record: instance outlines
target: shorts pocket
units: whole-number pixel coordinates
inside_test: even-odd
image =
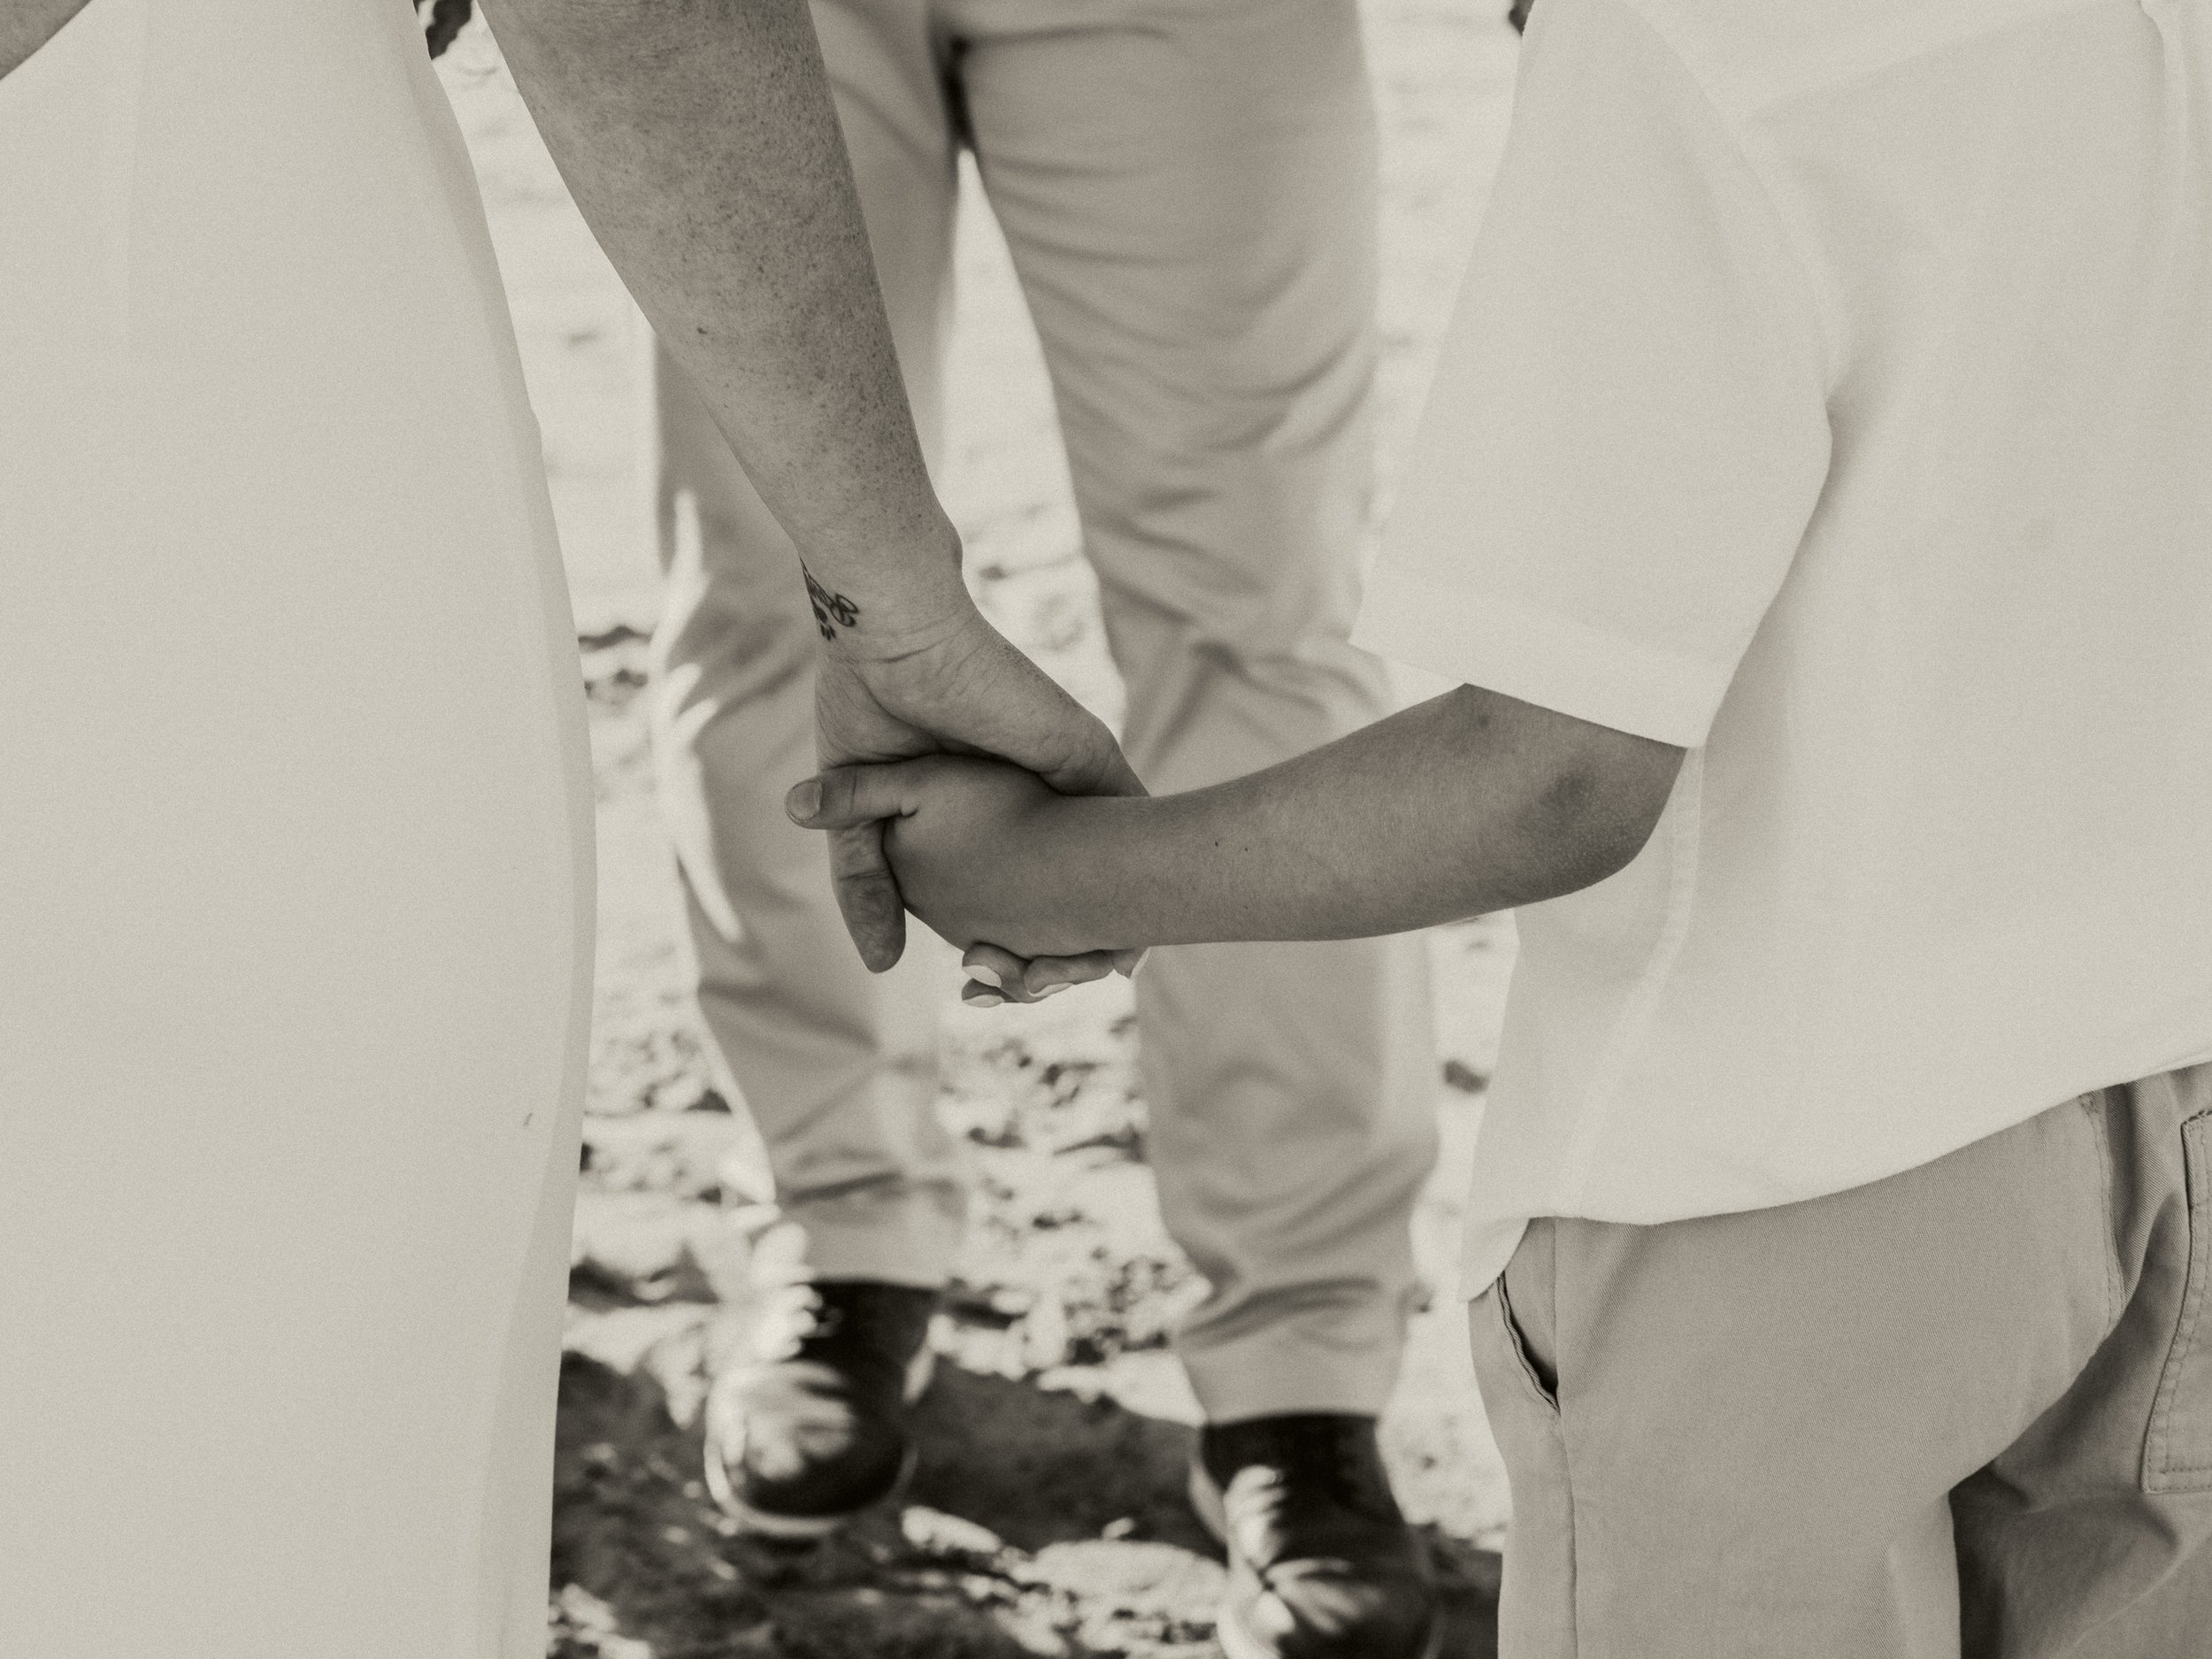
[[[2205,1318],[2208,1280],[2212,1280],[2212,1113],[2200,1113],[2182,1124],[2187,1206],[2187,1267],[2178,1319],[2159,1384],[2146,1445],[2142,1485],[2148,1493],[2174,1493],[2212,1490],[2212,1323]]]
[[[1556,1417],[1560,1408],[1555,1390],[1546,1383],[1531,1354],[1524,1334],[1513,1313],[1504,1276],[1502,1272],[1490,1289],[1496,1319],[1519,1378],[1536,1402],[1546,1412]]]

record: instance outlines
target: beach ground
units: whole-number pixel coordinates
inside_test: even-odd
[[[1117,979],[1029,1010],[969,1010],[944,973],[944,1113],[970,1146],[977,1178],[973,1229],[934,1339],[942,1363],[922,1412],[925,1455],[910,1492],[826,1547],[793,1557],[733,1539],[699,1482],[698,1409],[712,1365],[743,1318],[755,1253],[777,1248],[772,1212],[754,1186],[743,1102],[712,1076],[684,995],[680,912],[652,803],[641,687],[657,587],[634,460],[634,309],[576,215],[480,23],[440,65],[475,160],[514,309],[576,603],[598,785],[601,933],[593,1064],[563,1380],[551,1609],[556,1659],[984,1659],[995,1655],[1209,1655],[1220,1558],[1182,1498],[1195,1409],[1167,1342],[1200,1287],[1161,1225],[1149,1177],[1128,987]],[[1110,720],[1119,710],[1033,334],[971,167],[964,178],[944,495],[964,536],[977,596],[1004,632]],[[1434,930],[1440,1161],[1414,1222],[1430,1291],[1384,1431],[1394,1483],[1432,1548],[1452,1614],[1452,1659],[1490,1654],[1507,1486],[1470,1375],[1452,1267],[1458,1212],[1514,949],[1509,918]],[[1371,0],[1363,6],[1385,142],[1381,464],[1386,489],[1409,430],[1503,134],[1517,47],[1491,0]],[[1408,699],[1439,688],[1406,677]]]

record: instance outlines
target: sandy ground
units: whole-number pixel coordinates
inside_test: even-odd
[[[1030,1010],[966,1010],[945,978],[945,1112],[972,1147],[978,1218],[935,1340],[946,1362],[923,1411],[927,1454],[903,1503],[803,1559],[765,1554],[730,1537],[697,1481],[697,1408],[714,1359],[743,1315],[749,1264],[777,1238],[745,1169],[746,1119],[711,1081],[687,1006],[672,869],[654,822],[640,690],[656,586],[633,455],[637,324],[631,303],[578,219],[480,24],[440,65],[475,158],[513,305],[574,591],[598,777],[601,897],[600,978],[557,1473],[552,1653],[572,1658],[1208,1655],[1220,1563],[1181,1498],[1194,1410],[1167,1337],[1198,1287],[1160,1223],[1148,1175],[1127,988],[1115,981]],[[946,498],[968,541],[971,582],[995,621],[1109,719],[1121,695],[1104,649],[1038,352],[1004,251],[970,172],[962,215]],[[1418,1318],[1384,1435],[1399,1493],[1430,1541],[1450,1600],[1454,1656],[1490,1654],[1506,1486],[1469,1376],[1451,1266],[1456,1217],[1514,945],[1506,918],[1436,930],[1438,1104],[1445,1150],[1415,1223],[1432,1301]],[[1491,0],[1368,0],[1364,7],[1385,135],[1382,464],[1386,488],[1414,416],[1504,130],[1516,45]]]

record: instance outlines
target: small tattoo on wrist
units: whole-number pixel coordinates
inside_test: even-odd
[[[849,598],[822,585],[802,563],[802,569],[814,618],[822,638],[826,641],[835,638],[840,628],[850,629],[856,626],[860,613],[859,607]]]

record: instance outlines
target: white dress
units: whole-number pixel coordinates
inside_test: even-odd
[[[553,1404],[588,1003],[590,791],[573,638],[532,419],[466,156],[403,0],[96,0],[0,86],[0,1648],[12,1659],[531,1659],[542,1655]]]

